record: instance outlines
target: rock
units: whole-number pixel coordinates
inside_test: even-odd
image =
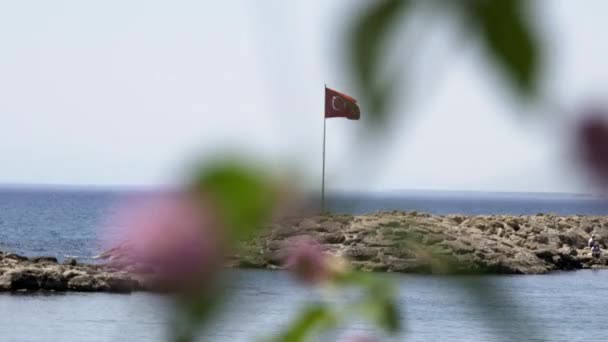
[[[448,215],[447,218],[451,220],[458,225],[459,225],[465,221],[465,217],[461,215]]]
[[[104,278],[105,281],[108,287],[108,292],[123,293],[129,293],[138,289],[140,284],[135,280],[127,276],[115,275],[111,275]]]
[[[72,269],[68,269],[62,273],[62,277],[69,280],[70,279],[77,276],[83,276],[87,275],[87,273],[81,270]]]
[[[11,289],[12,277],[9,276],[5,274],[4,273],[1,277],[0,275],[0,292],[5,291],[10,291]]]
[[[566,254],[574,257],[578,255],[578,252],[576,248],[569,247],[566,245],[565,244],[562,248],[558,249],[558,252],[561,254]]]
[[[57,258],[53,257],[45,256],[41,256],[39,257],[34,257],[29,260],[34,263],[56,263],[58,262]]]
[[[505,223],[509,226],[515,231],[519,231],[521,228],[520,224],[518,220],[514,219],[515,220],[509,220]]]
[[[571,246],[577,248],[583,248],[587,245],[587,240],[583,237],[573,232],[567,232],[558,235],[559,240],[564,244],[568,246]]]
[[[547,244],[549,243],[549,239],[547,235],[537,235],[533,237],[533,239],[534,241],[540,244]]]
[[[555,264],[559,270],[572,270],[581,269],[582,265],[580,261],[576,258],[568,254],[559,254],[557,260],[554,258]]]
[[[237,263],[238,267],[245,268],[264,268],[268,267],[267,261],[262,258],[252,258],[250,259],[239,259]],[[279,264],[281,263],[274,260],[275,264]]]
[[[4,255],[3,259],[11,259],[19,261],[25,261],[29,260],[27,257],[11,253],[8,253]]]
[[[414,259],[403,259],[391,257],[384,261],[388,266],[388,271],[392,272],[409,273],[415,273],[428,274],[433,273],[433,269],[431,263],[426,260]]]
[[[77,266],[78,263],[76,259],[72,258],[68,258],[64,260],[63,264],[66,265],[73,266]]]
[[[43,278],[40,284],[40,288],[45,290],[56,291],[67,291],[68,287],[67,279],[63,277],[61,273],[59,271],[55,272],[47,272]]]
[[[332,234],[327,234],[323,236],[323,241],[324,243],[333,244],[340,244],[345,242],[346,238],[344,234],[340,233],[334,233]]]
[[[445,236],[444,235],[436,234],[426,234],[425,236],[424,234],[423,240],[422,242],[426,245],[431,245],[436,244],[440,242],[445,240]]]
[[[502,228],[498,228],[496,232],[496,235],[499,237],[504,237],[505,235],[505,230]]]
[[[101,291],[107,290],[109,288],[106,284],[95,277],[87,274],[79,275],[75,276],[69,280],[67,284],[67,288],[74,291],[88,292]]]
[[[437,245],[444,246],[450,249],[456,254],[468,254],[473,252],[474,248],[468,245],[462,240],[456,240],[452,241],[443,241]]]
[[[304,219],[299,223],[299,227],[300,229],[309,230],[314,230],[319,228],[320,226],[319,222],[313,219]],[[325,230],[319,230],[322,231],[327,231]]]
[[[354,260],[361,261],[366,260],[370,260],[376,256],[377,252],[373,249],[368,247],[362,246],[356,246],[347,250],[346,255],[348,257]]]
[[[6,279],[3,280],[4,283],[8,282],[10,283],[9,287],[11,291],[22,290],[37,290],[40,288],[40,284],[38,275],[35,271],[30,269],[18,268],[5,273],[2,277]]]
[[[257,264],[261,264],[270,266],[272,265],[276,266],[280,266],[284,264],[286,258],[283,252],[281,251],[275,251],[273,252],[269,251],[265,253],[263,253],[263,259],[267,262],[255,262],[251,260],[245,261],[245,263],[250,265],[251,266],[252,266],[257,263]]]

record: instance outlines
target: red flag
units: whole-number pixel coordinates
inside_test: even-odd
[[[329,88],[325,88],[325,118],[344,117],[351,120],[358,120],[360,117],[360,111],[355,99],[352,97]]]

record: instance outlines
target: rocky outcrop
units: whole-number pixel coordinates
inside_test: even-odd
[[[394,211],[363,215],[332,215],[286,220],[273,224],[270,230],[258,239],[245,243],[241,251],[234,259],[234,264],[245,267],[263,267],[274,268],[280,266],[280,251],[296,237],[302,235],[311,236],[321,243],[328,253],[347,258],[354,267],[364,270],[415,273],[487,273],[536,274],[559,270],[570,270],[607,267],[608,259],[603,257],[596,259],[591,257],[587,242],[591,233],[595,233],[603,247],[608,246],[608,217],[582,216],[560,216],[548,214],[529,216],[496,215],[476,216],[454,215],[432,215],[423,213]]]
[[[29,258],[14,254],[0,252],[0,291],[32,291],[37,290],[60,291],[99,291],[119,293],[126,293],[146,288],[144,279],[120,270],[101,265],[85,265],[76,263],[74,259],[60,265],[55,257],[39,257]]]

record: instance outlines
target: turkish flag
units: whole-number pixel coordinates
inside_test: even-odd
[[[360,117],[360,111],[355,99],[352,97],[329,88],[325,88],[325,118],[329,118],[342,117],[352,120],[358,120]]]

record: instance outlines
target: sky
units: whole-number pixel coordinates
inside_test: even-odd
[[[356,97],[360,96],[345,63],[345,31],[354,16],[365,8],[365,1],[178,1],[0,1],[0,183],[120,186],[154,186],[176,182],[190,163],[230,152],[277,167],[287,165],[298,170],[307,184],[316,185],[320,179],[323,129],[323,84]],[[529,108],[518,103],[476,43],[462,40],[451,20],[430,20],[422,14],[402,27],[395,39],[397,61],[406,52],[407,86],[393,108],[395,118],[383,135],[375,137],[374,149],[361,154],[361,122],[338,119],[327,120],[327,187],[331,190],[375,190],[422,189],[487,191],[583,192],[589,189],[568,158],[568,130],[576,114],[587,104],[606,98],[608,86],[608,41],[602,36],[608,29],[608,3],[602,0],[579,2],[564,0],[535,0],[533,21],[545,44],[548,59],[543,69],[541,102]],[[366,105],[361,103],[364,119]]]

